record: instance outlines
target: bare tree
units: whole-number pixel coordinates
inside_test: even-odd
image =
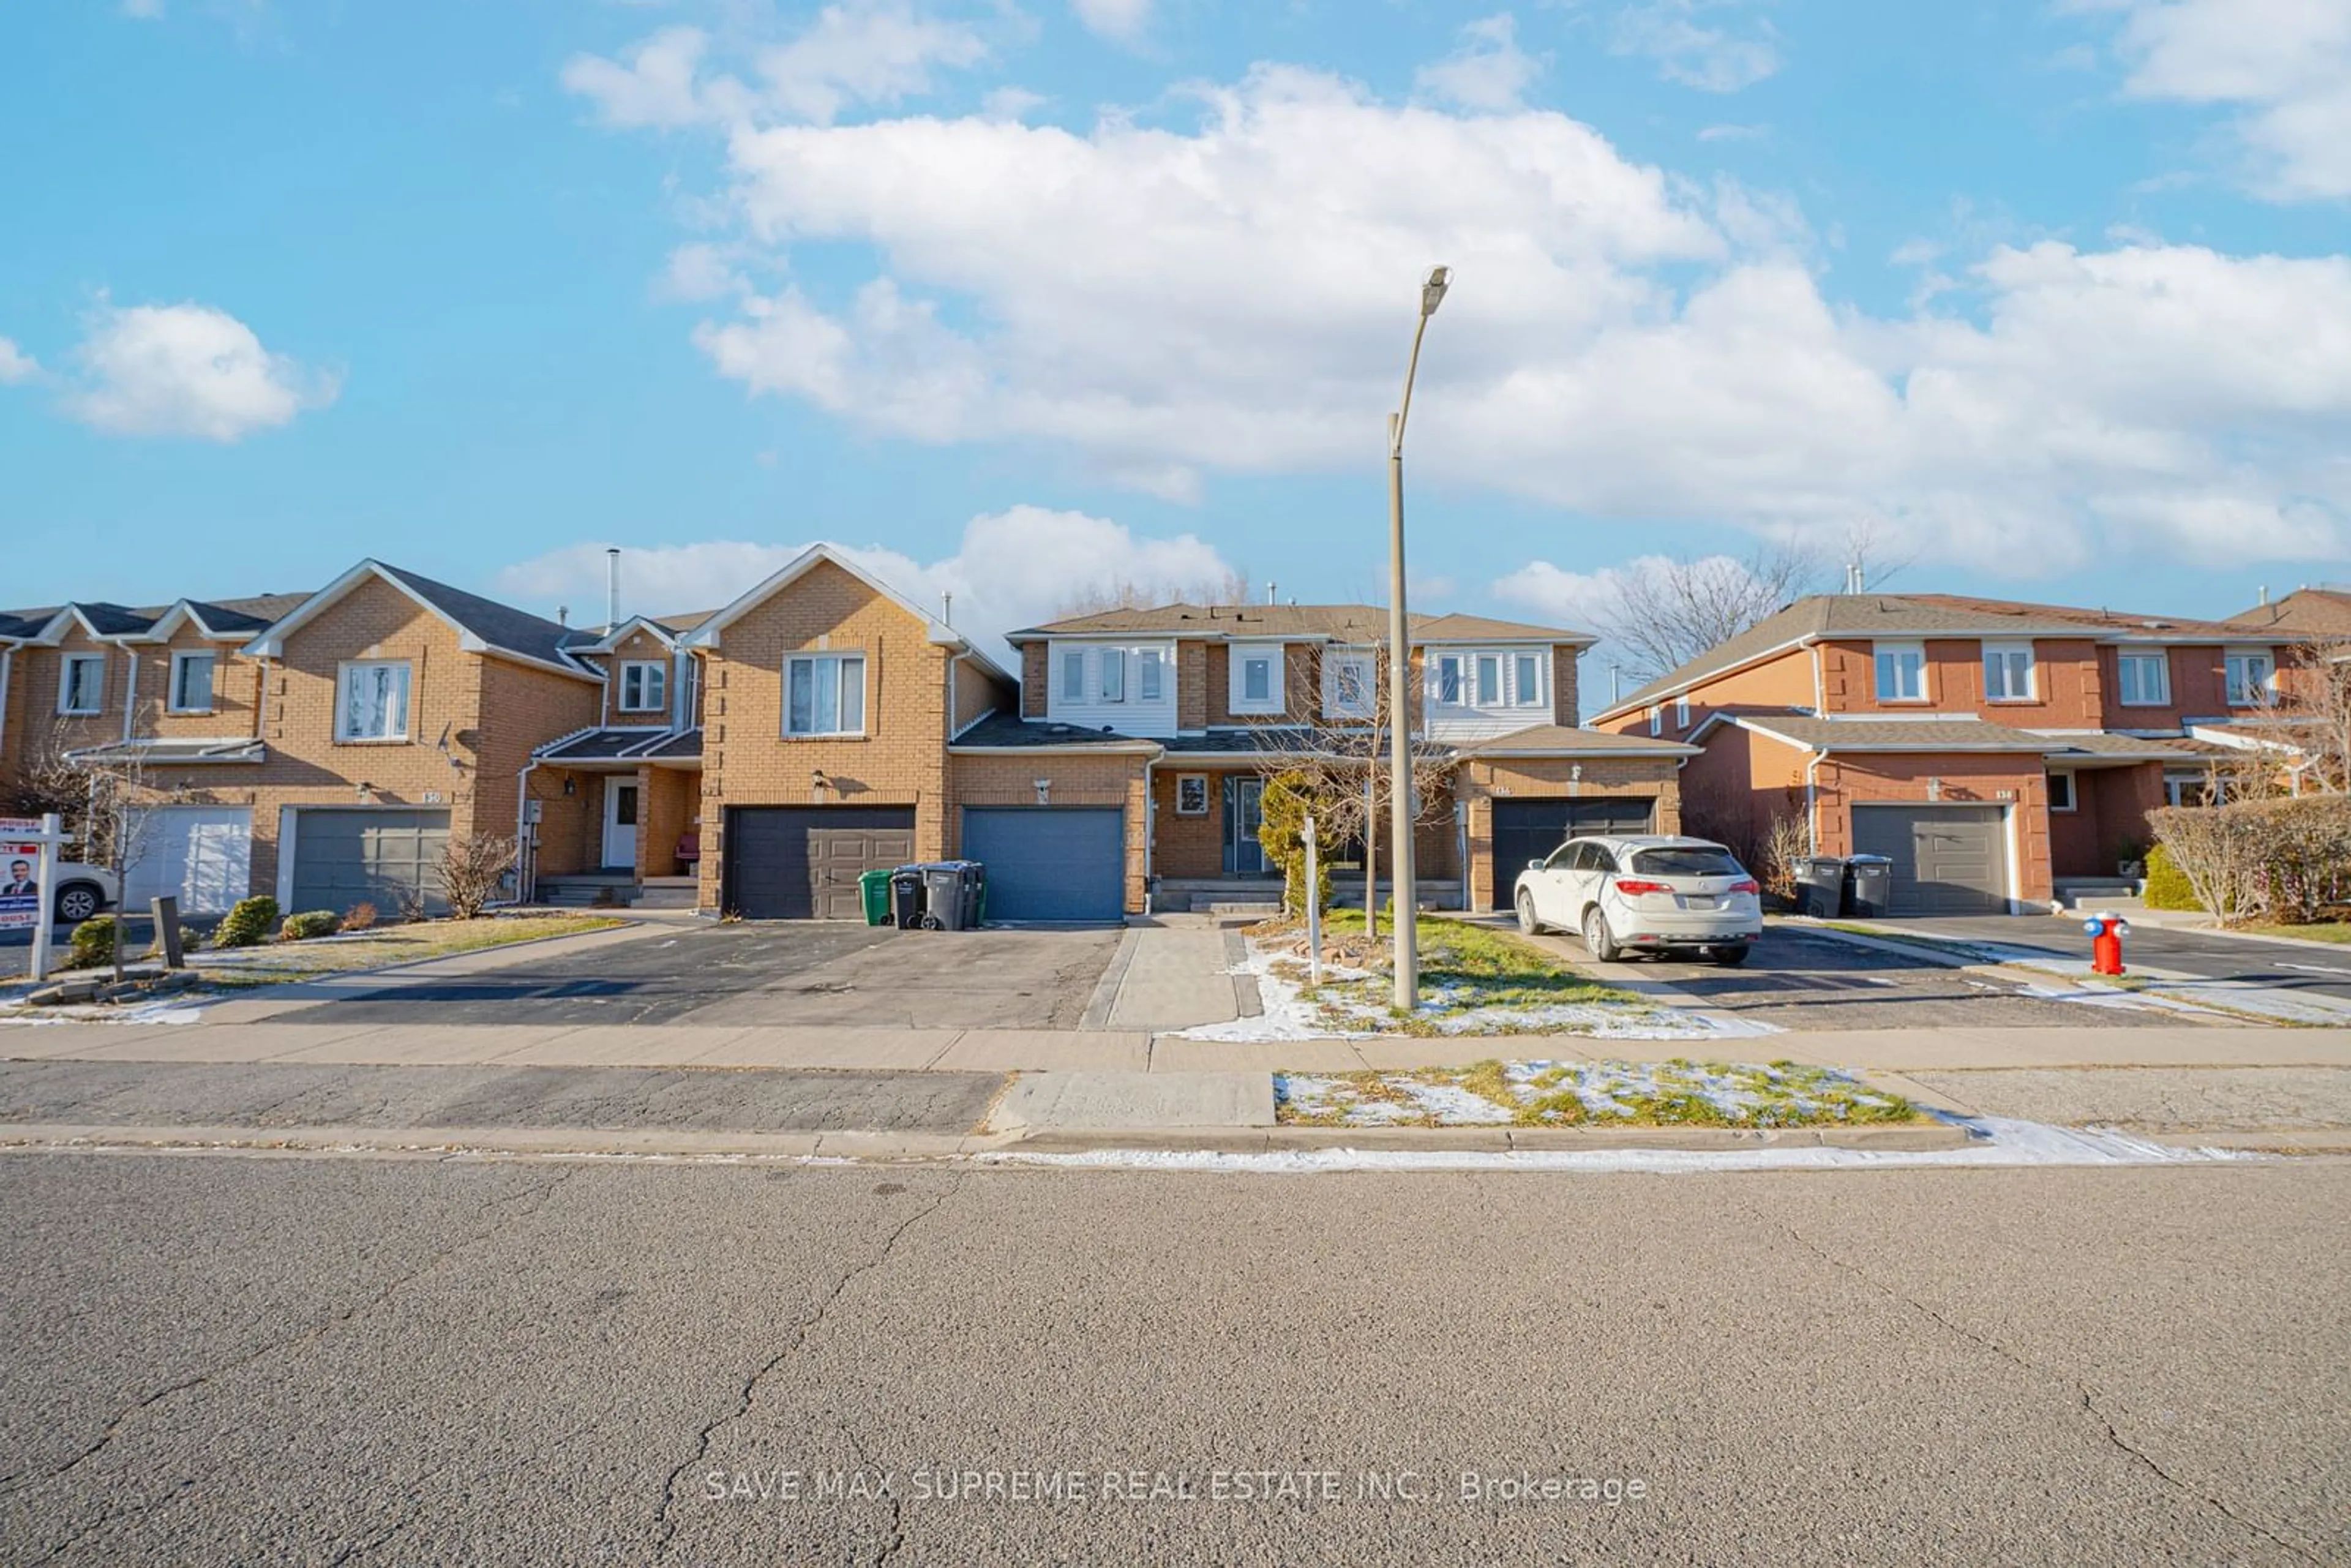
[[[1654,679],[1748,629],[1808,591],[1817,573],[1816,558],[1792,545],[1763,545],[1743,560],[1722,555],[1644,564],[1624,574],[1610,605],[1593,612],[1597,630],[1627,656],[1626,663],[1637,680]]]
[[[2313,639],[2297,649],[2294,666],[2283,674],[2276,711],[2282,737],[2303,755],[2296,775],[2302,784],[2331,794],[2351,793],[2351,636]]]
[[[455,920],[475,919],[498,888],[501,877],[516,864],[517,846],[514,839],[487,833],[449,836],[433,872]]]
[[[1364,850],[1364,904],[1367,935],[1377,937],[1378,833],[1390,824],[1393,785],[1388,739],[1395,709],[1384,643],[1325,651],[1324,661],[1337,661],[1325,681],[1320,671],[1310,696],[1314,716],[1306,724],[1266,729],[1259,771],[1269,780],[1281,777],[1304,798],[1324,847],[1359,841]],[[1415,828],[1450,820],[1448,785],[1456,761],[1449,748],[1416,735],[1410,744],[1409,769]],[[1339,712],[1327,712],[1322,698],[1327,688]]]
[[[1186,581],[1141,580],[1123,577],[1105,580],[1071,593],[1056,608],[1056,620],[1124,609],[1150,608],[1180,601],[1217,604],[1240,604],[1251,601],[1251,587],[1246,574],[1235,571],[1217,578]]]

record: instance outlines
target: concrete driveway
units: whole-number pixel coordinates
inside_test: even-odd
[[[1077,1027],[1120,937],[1119,929],[1018,930],[926,933],[821,922],[680,925],[674,934],[569,955],[555,954],[461,977],[405,981],[388,975],[381,988],[275,1015],[267,1021],[301,1024],[847,1026],[926,1029],[1068,1029]]]
[[[2351,943],[2329,947],[2213,934],[2193,929],[2135,925],[2126,941],[2126,963],[2211,979],[2222,979],[2351,1003]],[[1920,935],[2022,948],[2088,963],[2093,941],[2085,929],[2083,914],[2061,916],[2033,915],[1883,920],[1871,923],[1917,930]]]

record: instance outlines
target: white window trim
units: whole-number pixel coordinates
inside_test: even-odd
[[[1282,714],[1286,708],[1285,679],[1286,652],[1281,644],[1234,645],[1228,654],[1228,711],[1233,714],[1257,716]],[[1253,698],[1246,695],[1246,673],[1250,661],[1262,660],[1268,664],[1268,691],[1265,696]]]
[[[1930,700],[1928,672],[1923,643],[1914,641],[1876,642],[1872,648],[1873,688],[1876,701],[1881,704],[1924,704]],[[1913,653],[1917,656],[1918,691],[1916,695],[1887,695],[1882,674],[1881,659],[1889,654],[1897,656]]]
[[[218,654],[213,650],[174,650],[171,655],[166,695],[166,706],[169,713],[178,715],[208,715],[214,710],[214,689],[218,665]],[[198,659],[207,662],[212,671],[205,683],[200,706],[183,705],[181,700],[184,665]]]
[[[1987,642],[1981,643],[1980,663],[1985,676],[1985,698],[1988,703],[2027,703],[2038,701],[2037,656],[2031,643],[2017,641]],[[2001,658],[2004,672],[2007,657],[2021,652],[2025,659],[2025,690],[2021,694],[2011,692],[1995,695],[1991,689],[1991,675],[1995,657]]]
[[[1653,705],[1647,708],[1648,729],[1651,737],[1662,736],[1664,725],[1662,706]]]
[[[1542,654],[1519,651],[1507,654],[1510,683],[1510,706],[1520,707],[1538,707],[1545,706],[1548,699],[1546,691],[1548,658]],[[1521,665],[1531,661],[1536,678],[1531,688],[1519,681],[1518,677]]]
[[[785,659],[779,708],[779,726],[783,739],[793,740],[861,738],[868,734],[872,719],[872,662],[862,649],[840,649],[789,654]],[[835,682],[841,680],[841,671],[852,659],[859,664],[860,713],[861,722],[859,728],[798,731],[790,729],[791,706],[790,691],[793,665],[803,663],[820,666],[828,661],[837,664]],[[836,687],[836,715],[841,711],[840,688]]]
[[[1332,653],[1329,662],[1330,675],[1326,704],[1329,717],[1369,719],[1376,715],[1377,655],[1371,652],[1355,650]],[[1359,697],[1352,702],[1345,699],[1342,684],[1342,672],[1350,668],[1358,672]]]
[[[1068,703],[1083,703],[1086,699],[1086,663],[1085,651],[1081,646],[1061,650],[1061,671],[1060,687],[1060,700]]]
[[[2168,651],[2153,651],[2126,650],[2118,655],[2116,673],[2116,694],[2118,706],[2147,707],[2168,707],[2171,705]],[[2159,674],[2160,694],[2154,697],[2131,698],[2123,694],[2123,670],[2134,661],[2153,666]]]
[[[1687,731],[1691,726],[1691,706],[1689,698],[1686,694],[1675,699],[1675,727],[1677,731]]]
[[[617,711],[634,714],[663,713],[669,707],[668,686],[669,665],[666,660],[628,660],[621,664]],[[652,670],[660,684],[660,695],[657,701],[643,701],[644,682],[640,679],[640,699],[632,704],[629,699],[629,675],[632,671]]]
[[[1165,700],[1165,672],[1166,661],[1160,648],[1144,648],[1135,651],[1137,700],[1145,703],[1156,703]]]
[[[2276,664],[2273,651],[2267,648],[2241,647],[2223,650],[2224,704],[2231,708],[2254,709],[2265,706],[2275,696]],[[2235,688],[2236,683],[2231,669],[2232,664],[2257,659],[2264,665],[2264,673],[2257,692],[2241,700]]]
[[[1507,706],[1506,667],[1503,654],[1496,650],[1474,653],[1470,658],[1471,689],[1469,706],[1481,710],[1490,710]],[[1489,663],[1492,668],[1492,697],[1489,701],[1485,689],[1486,670]]]
[[[68,653],[60,662],[56,711],[61,716],[88,716],[103,713],[106,686],[106,654],[102,652]],[[94,683],[94,706],[80,707],[70,706],[69,697],[72,683],[72,672],[78,663],[95,662],[98,671]]]
[[[1427,700],[1430,706],[1458,708],[1468,706],[1467,698],[1473,679],[1467,655],[1453,651],[1436,654],[1427,663]],[[1442,695],[1444,666],[1449,663],[1454,666],[1454,694],[1449,699]]]
[[[2074,770],[2051,770],[2047,776],[2051,783],[2062,778],[2065,782],[2066,804],[2060,806],[2055,803],[2053,795],[2049,806],[2050,811],[2056,814],[2071,814],[2078,810],[2079,777]]]
[[[338,666],[334,692],[333,738],[338,745],[393,745],[409,743],[413,730],[415,698],[412,661],[405,659],[369,659],[340,662]],[[402,674],[402,725],[398,733],[388,735],[357,735],[347,733],[345,727],[348,710],[345,695],[346,684],[352,670],[380,668],[398,668]]]
[[[1123,704],[1126,700],[1126,651],[1120,648],[1102,648],[1097,653],[1096,701],[1105,704]]]

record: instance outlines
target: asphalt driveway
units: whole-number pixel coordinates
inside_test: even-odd
[[[674,933],[569,955],[554,954],[464,977],[411,981],[389,976],[381,988],[274,1015],[271,1021],[310,1024],[827,1026],[914,1028],[1065,1029],[1076,1027],[1122,935],[1119,929],[916,932],[825,922],[682,925]]]
[[[2351,943],[2331,949],[2149,925],[2135,925],[2126,939],[2125,966],[2137,965],[2212,979],[2225,979],[2293,993],[2301,991],[2351,1003]],[[2084,928],[2084,914],[2061,916],[2033,915],[1942,918],[1872,922],[1917,929],[1920,935],[2022,948],[2085,962],[2091,958],[2092,939]]]

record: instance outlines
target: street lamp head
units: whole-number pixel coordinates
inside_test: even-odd
[[[1424,319],[1434,315],[1441,303],[1449,285],[1450,267],[1438,265],[1431,269],[1424,285],[1421,312]]]

